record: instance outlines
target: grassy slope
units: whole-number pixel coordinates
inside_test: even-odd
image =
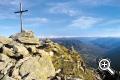
[[[84,64],[84,62],[79,53],[75,51],[71,51],[64,47],[64,46],[54,43],[50,43],[52,44],[48,44],[47,47],[44,48],[45,50],[49,52],[49,51],[53,51],[54,52],[54,56],[52,58],[53,63],[56,70],[60,69],[63,70],[59,73],[59,77],[60,76],[66,77],[64,76],[68,77],[73,76],[71,77],[76,77],[81,78],[85,80],[94,80],[94,75],[93,70],[87,69],[86,67],[85,71],[86,69],[85,73],[83,70],[83,66],[82,66],[79,68],[77,68],[77,63],[78,65],[77,61],[81,61],[79,62]]]

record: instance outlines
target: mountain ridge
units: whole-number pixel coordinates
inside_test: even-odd
[[[13,35],[8,38],[4,37],[0,37],[0,64],[4,66],[0,66],[0,79],[3,80],[43,80],[61,80],[59,79],[65,80],[63,79],[72,80],[95,80],[95,74],[92,69],[87,68],[82,58],[78,52],[74,50],[70,50],[59,44],[47,39],[43,41],[36,37],[32,31],[23,31],[23,32]]]

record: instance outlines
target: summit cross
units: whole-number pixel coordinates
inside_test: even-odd
[[[20,15],[20,24],[21,32],[23,32],[23,18],[22,20],[23,13],[29,11],[27,10],[23,10],[22,3],[20,0],[20,10],[16,12],[13,12],[17,14],[19,13]]]

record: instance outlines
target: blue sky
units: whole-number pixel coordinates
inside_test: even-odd
[[[25,13],[23,17],[24,17],[24,28],[27,30],[32,30],[37,36],[42,37],[74,37],[78,36],[87,37],[120,37],[120,0],[22,0],[24,9],[28,9],[30,11],[26,13]],[[2,0],[4,1],[0,2],[0,35],[7,36],[11,36],[9,35],[14,34],[20,31],[19,15],[13,13],[19,9],[19,0]]]

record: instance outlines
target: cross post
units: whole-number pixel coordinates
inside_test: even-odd
[[[23,13],[29,11],[27,10],[23,10],[22,3],[20,1],[20,10],[16,12],[13,12],[17,14],[19,13],[20,15],[20,20],[21,32],[23,32],[23,18],[22,20]]]

